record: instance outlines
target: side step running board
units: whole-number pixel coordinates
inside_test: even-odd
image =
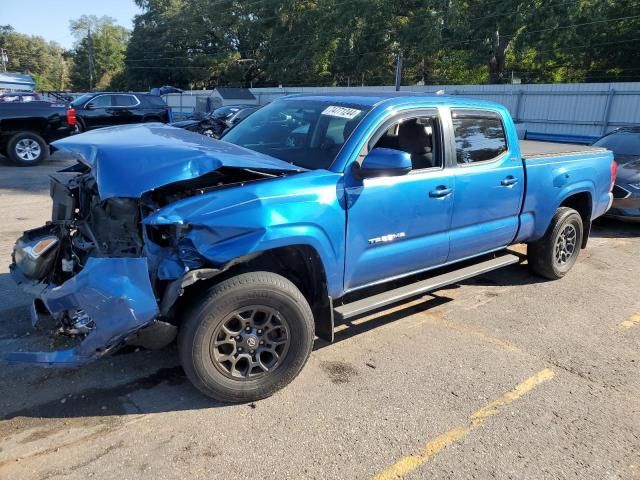
[[[506,254],[498,257],[458,269],[398,288],[352,302],[335,308],[334,313],[336,318],[344,320],[409,298],[425,294],[451,284],[454,284],[472,277],[506,266],[520,262],[521,258],[513,254]]]

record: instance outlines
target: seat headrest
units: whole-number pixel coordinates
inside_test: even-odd
[[[417,154],[431,152],[432,148],[432,143],[431,136],[427,131],[427,126],[418,124],[416,120],[410,120],[400,124],[398,132],[398,141],[400,149],[411,154]]]

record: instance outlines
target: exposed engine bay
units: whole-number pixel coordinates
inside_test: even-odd
[[[8,360],[46,364],[78,364],[102,355],[125,343],[160,348],[171,342],[177,333],[177,328],[172,322],[172,306],[182,293],[185,286],[218,273],[222,266],[213,264],[201,255],[185,235],[190,229],[189,225],[145,225],[142,220],[163,207],[183,199],[246,183],[279,176],[271,173],[237,168],[222,168],[196,178],[171,183],[145,193],[139,198],[112,197],[101,200],[95,175],[87,165],[80,163],[51,176],[50,193],[53,204],[51,221],[44,226],[24,233],[15,246],[11,271],[17,282],[36,297],[32,310],[33,324],[47,317],[55,322],[56,334],[76,338],[77,344],[73,348],[51,352],[17,352],[9,355]]]

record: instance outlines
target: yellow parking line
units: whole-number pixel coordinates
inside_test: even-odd
[[[627,329],[632,327],[635,325],[640,324],[640,313],[635,313],[637,314],[633,315],[625,321],[621,322],[620,326],[623,328]]]
[[[474,429],[480,427],[486,419],[497,414],[501,408],[509,405],[529,392],[541,383],[554,377],[554,373],[551,369],[546,368],[518,385],[512,390],[506,393],[501,397],[472,414],[469,419],[469,425],[458,427],[448,431],[440,435],[427,443],[421,453],[404,457],[375,476],[373,480],[393,480],[402,478],[429,460],[446,447],[461,440]]]

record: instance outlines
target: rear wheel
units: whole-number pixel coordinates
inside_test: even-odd
[[[48,158],[48,146],[44,139],[39,135],[33,132],[20,132],[12,136],[7,143],[7,156],[13,163],[19,166],[32,166],[40,164]]]
[[[530,269],[536,274],[552,280],[561,278],[572,268],[576,261],[581,247],[583,234],[583,226],[582,219],[578,212],[568,207],[561,207],[556,212],[546,233],[540,240],[528,244],[527,254]]]
[[[188,377],[197,388],[206,395],[223,402],[246,402],[268,397],[291,382],[298,374],[309,357],[314,342],[314,324],[312,312],[305,298],[295,285],[282,276],[268,272],[252,272],[233,277],[213,286],[187,315],[180,330],[178,343],[182,364]]]

